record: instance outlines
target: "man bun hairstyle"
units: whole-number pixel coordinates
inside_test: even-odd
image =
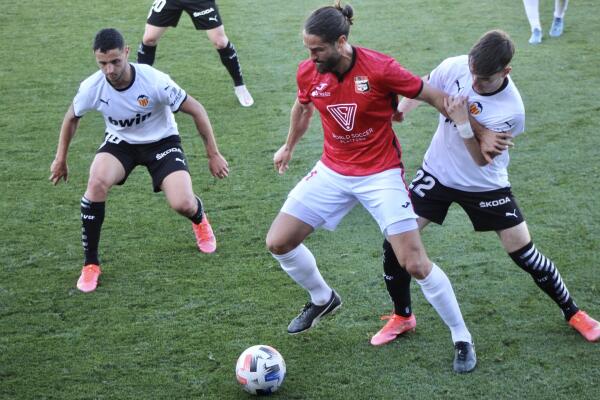
[[[307,19],[304,26],[304,30],[306,34],[318,36],[325,42],[330,43],[334,43],[342,35],[348,37],[350,28],[353,22],[353,8],[349,5],[341,6],[341,1],[337,0],[333,6],[328,6],[322,7],[314,11]]]
[[[99,51],[103,53],[106,53],[111,50],[116,49],[122,50],[125,46],[125,42],[123,37],[121,33],[117,30],[113,28],[106,28],[102,29],[96,33],[93,44],[93,48],[94,52]]]
[[[484,34],[471,49],[469,53],[469,61],[473,73],[482,76],[490,76],[503,70],[511,61],[515,51],[515,47],[513,41],[507,33],[501,30],[491,30]]]

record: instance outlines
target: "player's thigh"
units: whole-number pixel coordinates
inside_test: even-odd
[[[280,211],[275,218],[267,234],[266,243],[268,250],[275,254],[285,254],[297,247],[314,231],[313,227],[309,224],[292,215]]]
[[[352,188],[354,194],[362,205],[373,217],[379,226],[381,231],[385,233],[388,227],[399,222],[410,220],[414,222],[417,217],[413,209],[411,201],[403,177],[403,171],[398,168],[385,171],[365,177],[358,178]],[[416,228],[416,222],[411,228]]]
[[[212,29],[206,30],[207,35],[209,39],[216,49],[220,49],[225,48],[229,42],[229,40],[225,33],[223,25]]]
[[[100,146],[90,167],[88,183],[88,192],[101,192],[107,190],[111,187],[116,184],[120,185],[124,183],[130,173],[136,166],[134,146],[127,143],[108,133],[105,136],[105,140]]]
[[[189,176],[189,171],[187,159],[184,152],[178,135],[174,135],[151,144],[146,145],[140,150],[141,164],[145,165],[152,178],[153,189],[155,193],[163,190],[163,184],[165,179],[171,174],[177,171],[185,171]]]
[[[146,24],[144,33],[143,38],[143,43],[150,46],[156,46],[158,42],[164,33],[169,27],[160,27],[148,24]]]
[[[351,192],[351,187],[347,186],[347,178],[333,172],[320,162],[291,190],[286,201],[282,207],[281,211],[294,216],[309,224],[313,224],[313,229],[322,226],[328,230],[334,230],[342,219],[357,204],[357,199]],[[310,218],[304,218],[305,214]],[[319,221],[313,222],[316,218]]]
[[[96,154],[90,168],[88,182],[85,195],[90,201],[105,201],[109,190],[113,186],[117,184],[121,184],[125,181],[127,174],[125,168],[115,156],[109,153],[102,152]]]
[[[487,231],[499,231],[514,227],[524,222],[524,218],[516,200],[509,187],[485,192],[460,192],[456,197],[456,201],[465,211],[469,217],[475,230],[480,232]]]
[[[197,201],[193,190],[191,176],[186,170],[178,170],[171,173],[164,178],[160,186],[161,190],[165,193],[165,196],[170,207],[187,215],[192,214],[196,208]]]
[[[499,237],[506,252],[511,253],[521,249],[531,242],[531,237],[525,220],[519,224],[510,228],[505,229],[497,231]]]

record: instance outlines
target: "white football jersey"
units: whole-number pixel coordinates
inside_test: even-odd
[[[107,80],[102,71],[98,71],[82,82],[73,102],[74,114],[79,117],[92,110],[96,110],[102,113],[106,124],[106,131],[111,135],[132,144],[152,143],[169,136],[178,134],[177,126],[173,113],[177,111],[187,96],[186,92],[182,89],[166,74],[148,65],[131,63],[132,71],[132,81],[129,87],[119,90],[114,88]]]
[[[440,114],[438,128],[424,157],[423,168],[438,179],[443,185],[456,189],[471,192],[489,191],[510,186],[507,169],[509,162],[508,149],[494,158],[492,163],[482,167],[478,166],[471,157],[453,122]],[[476,93],[472,87],[472,76],[469,69],[467,55],[446,59],[430,73],[429,84],[453,96],[467,96],[470,114],[480,123],[489,129],[500,132],[510,132],[514,137],[523,132],[525,121],[524,107],[520,94],[509,75],[499,90],[494,93],[483,95]]]

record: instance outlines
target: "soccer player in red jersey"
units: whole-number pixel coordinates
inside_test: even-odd
[[[464,322],[449,279],[440,268],[429,260],[420,238],[417,221],[405,183],[400,145],[392,128],[392,118],[400,118],[396,110],[398,95],[425,101],[444,113],[444,93],[433,88],[405,69],[393,58],[369,49],[353,46],[348,42],[349,28],[352,23],[353,9],[337,1],[334,6],[323,7],[313,12],[305,22],[303,34],[304,46],[309,50],[310,58],[299,65],[297,76],[298,94],[291,111],[290,127],[286,142],[274,155],[274,165],[281,175],[287,170],[295,147],[307,129],[315,109],[320,113],[324,135],[323,155],[314,168],[291,192],[272,224],[266,238],[267,247],[286,273],[309,293],[311,299],[287,327],[290,334],[300,333],[314,326],[320,318],[341,307],[341,298],[325,281],[319,272],[314,256],[302,242],[318,227],[333,230],[345,215],[358,203],[362,204],[376,220],[383,234],[391,244],[400,262],[421,286],[423,293],[450,329],[455,348],[454,371],[469,372],[475,368],[476,358],[471,335]]]

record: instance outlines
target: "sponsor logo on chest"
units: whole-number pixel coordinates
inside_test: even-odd
[[[328,84],[324,82],[320,82],[314,89],[311,93],[312,98],[313,97],[327,97],[331,96],[331,92],[325,91],[326,87],[327,89]]]
[[[143,122],[151,116],[151,113],[143,114],[138,113],[135,117],[127,119],[115,119],[108,115],[108,122],[117,127],[123,127],[121,128],[131,127],[135,125],[138,125]]]

